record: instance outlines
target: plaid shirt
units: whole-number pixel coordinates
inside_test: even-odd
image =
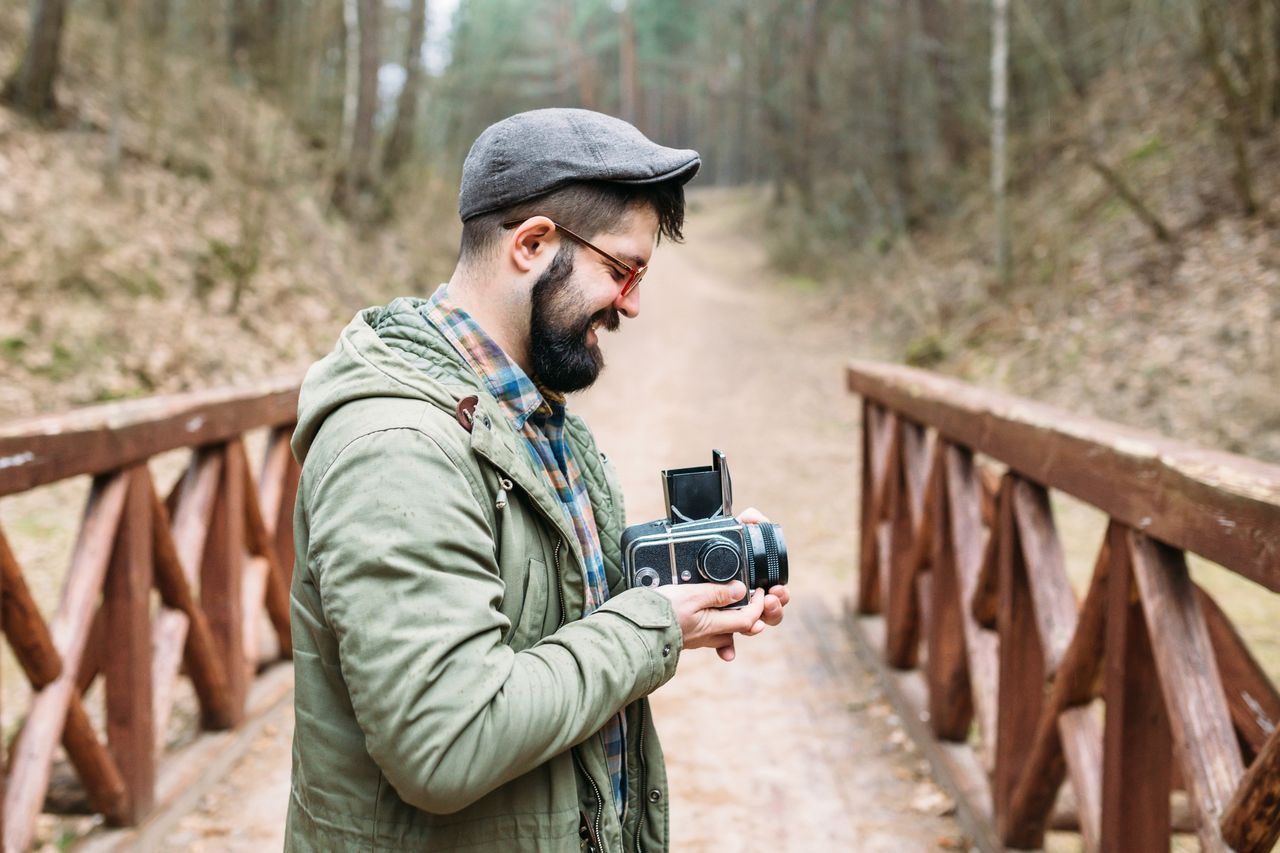
[[[525,438],[525,445],[537,469],[542,471],[553,488],[581,546],[585,567],[585,617],[604,603],[609,596],[599,536],[586,486],[564,435],[565,396],[538,387],[522,369],[508,357],[467,312],[450,303],[447,286],[442,284],[422,308],[423,317],[440,331],[484,383],[516,430]],[[616,808],[621,816],[624,804],[625,719],[620,712],[601,729]]]

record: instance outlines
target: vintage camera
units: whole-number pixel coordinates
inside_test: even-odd
[[[625,528],[622,537],[623,570],[629,587],[654,587],[667,584],[744,581],[748,594],[729,607],[743,607],[755,588],[765,589],[788,582],[787,550],[781,527],[772,523],[742,524],[733,517],[731,483],[726,459],[720,451],[713,451],[712,466],[662,471],[667,518]]]

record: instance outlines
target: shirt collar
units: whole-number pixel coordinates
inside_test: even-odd
[[[540,387],[501,348],[466,311],[451,301],[447,283],[441,285],[422,307],[422,316],[442,334],[482,381],[517,430],[523,429],[527,420],[545,421],[554,426],[562,425],[565,412],[565,395]]]

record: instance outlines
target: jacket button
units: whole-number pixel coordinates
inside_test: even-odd
[[[648,794],[648,798],[650,802],[655,803],[659,802],[662,796],[661,791],[657,789],[652,789]]]
[[[670,655],[671,649],[671,645],[668,643],[664,645],[662,651],[663,656],[666,657]]]

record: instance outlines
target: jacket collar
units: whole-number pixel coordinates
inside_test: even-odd
[[[582,567],[585,563],[577,537],[544,474],[536,468],[523,445],[524,439],[509,414],[511,408],[503,404],[444,333],[428,320],[427,307],[430,300],[402,297],[367,315],[369,325],[387,347],[397,351],[406,364],[438,382],[446,393],[443,400],[433,396],[430,401],[443,408],[447,404],[451,413],[461,399],[473,394],[477,399],[470,439],[472,450],[502,472],[524,491],[556,527]]]

